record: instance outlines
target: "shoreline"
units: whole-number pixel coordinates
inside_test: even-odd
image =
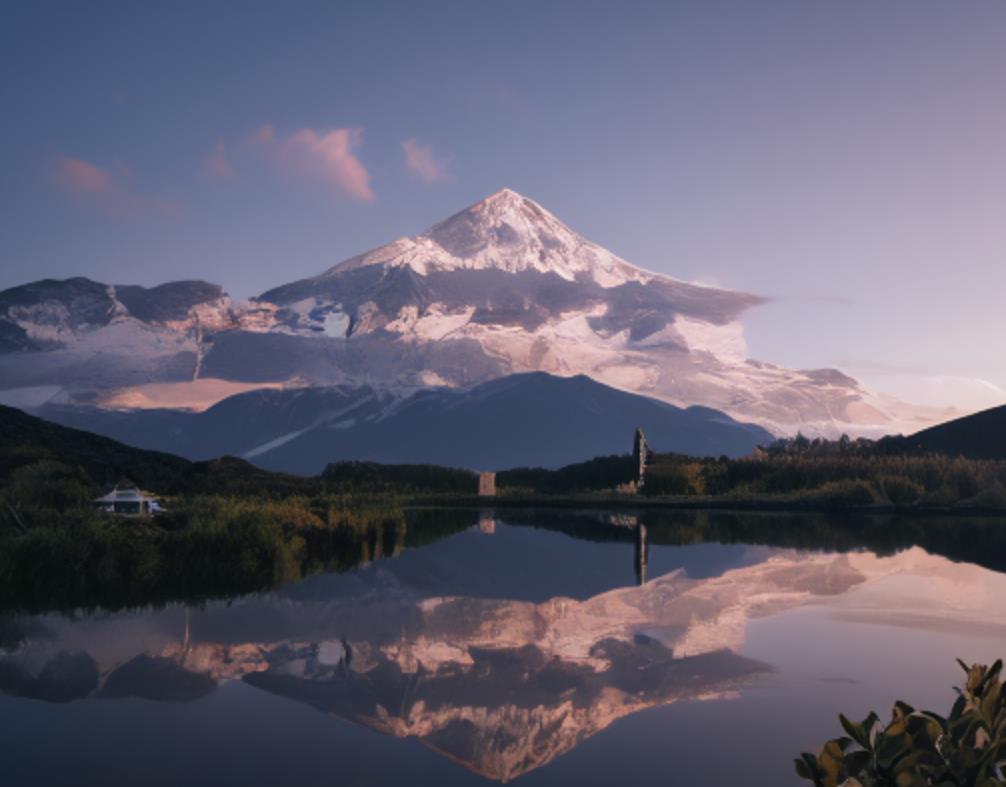
[[[905,515],[937,518],[958,517],[1006,518],[1006,508],[977,507],[872,505],[868,506],[838,506],[812,501],[728,500],[709,498],[690,500],[662,497],[563,495],[503,495],[494,497],[460,496],[426,497],[402,501],[402,507],[406,509],[449,508],[488,510],[495,509],[562,509],[599,510],[606,509],[631,510],[734,511],[740,513],[807,513],[857,515]]]

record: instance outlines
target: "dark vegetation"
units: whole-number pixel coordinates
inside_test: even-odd
[[[993,787],[1006,784],[1006,697],[1001,676],[1002,660],[990,666],[960,664],[967,676],[965,686],[958,690],[958,697],[947,718],[930,711],[920,711],[900,701],[895,704],[890,722],[885,726],[872,711],[860,724],[840,715],[840,721],[846,735],[827,742],[818,756],[805,752],[795,763],[797,775],[819,787],[838,787],[843,784],[866,787]]]
[[[230,595],[264,589],[323,570],[340,570],[447,535],[475,523],[476,511],[418,510],[422,502],[470,504],[478,486],[475,472],[430,466],[344,462],[330,465],[321,476],[305,477],[267,472],[235,457],[195,463],[168,454],[131,448],[111,440],[53,424],[9,408],[0,408],[0,607],[35,610],[99,605],[106,607]],[[652,455],[640,497],[620,496],[621,507],[649,504],[738,505],[752,501],[832,511],[949,508],[962,513],[1006,508],[1006,463],[926,454],[892,454],[867,441],[813,441],[801,438],[777,443],[747,459],[701,459],[669,454]],[[1006,567],[1003,528],[997,520],[970,521],[967,538],[961,538],[961,518],[791,516],[786,518],[650,510],[641,515],[655,543],[740,542],[826,549],[869,548],[882,554],[918,544],[933,552],[999,569]],[[500,507],[536,500],[544,506],[610,504],[616,491],[633,482],[637,466],[630,455],[601,457],[556,470],[516,469],[497,474]],[[94,510],[91,500],[124,477],[159,495],[169,510],[153,517],[124,519]],[[595,519],[538,512],[535,524],[569,531],[572,535],[604,539],[632,538],[630,530]]]
[[[651,453],[640,494],[644,497],[702,502],[764,502],[836,510],[872,507],[1006,509],[1006,461],[978,460],[931,453],[889,453],[889,444],[844,438],[836,441],[812,440],[800,437],[776,442],[748,458],[698,458],[675,454]],[[635,480],[636,465],[630,454],[600,458],[554,470],[522,468],[496,474],[501,494],[516,496],[574,495],[580,493],[613,492]]]
[[[784,501],[834,509],[876,506],[999,509],[1006,508],[1006,462],[957,458],[931,454],[911,455],[857,454],[833,455],[768,454],[734,461],[723,458],[717,460],[661,455],[647,469],[643,494],[651,496],[677,496],[718,499]]]
[[[322,473],[322,478],[329,488],[351,493],[365,490],[369,494],[388,494],[419,496],[430,494],[448,494],[471,495],[478,490],[478,474],[469,470],[417,464],[381,464],[374,462],[349,461],[329,464]]]
[[[98,606],[111,609],[176,600],[194,601],[267,590],[321,571],[344,571],[465,529],[477,521],[477,514],[468,511],[440,512],[406,511],[392,503],[381,505],[372,500],[352,500],[330,494],[277,500],[200,495],[175,499],[169,512],[152,517],[122,518],[96,512],[83,502],[90,498],[46,497],[44,483],[35,487],[44,494],[22,501],[21,519],[29,524],[23,532],[11,526],[9,519],[0,526],[0,608],[32,612]],[[71,489],[58,468],[33,465],[29,469]],[[17,478],[15,488],[27,489],[35,479]]]
[[[135,449],[101,437],[47,423],[9,408],[0,409],[0,607],[34,610],[100,605],[107,608],[236,594],[265,589],[322,570],[343,570],[468,526],[471,516],[460,512],[434,518],[420,512],[406,516],[395,493],[443,480],[455,485],[467,479],[475,487],[474,475],[434,468],[400,468],[391,487],[360,466],[347,475],[335,468],[329,476],[308,478],[270,473],[232,457],[197,464],[166,454]],[[94,510],[92,499],[124,476],[161,495],[169,510],[154,517],[122,518]]]
[[[539,468],[520,468],[499,472],[496,477],[498,489],[509,494],[569,494],[586,491],[611,490],[635,480],[635,465],[631,455],[614,455],[605,457],[600,457],[554,470]]]
[[[17,470],[42,462],[55,462],[74,470],[82,481],[94,488],[109,486],[127,477],[142,486],[163,495],[190,494],[218,494],[278,498],[298,494],[311,494],[321,489],[319,479],[268,472],[237,458],[227,457],[205,462],[192,462],[170,454],[133,448],[113,440],[80,430],[63,427],[29,415],[13,408],[0,406],[0,486],[6,486]]]

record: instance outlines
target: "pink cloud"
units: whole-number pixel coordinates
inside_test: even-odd
[[[407,169],[417,174],[424,182],[429,183],[448,180],[449,176],[446,165],[434,158],[431,145],[423,145],[416,140],[411,138],[404,140],[401,144],[405,154]]]
[[[310,129],[299,130],[279,143],[280,158],[283,163],[298,173],[317,178],[334,185],[351,198],[364,202],[372,202],[377,198],[370,185],[370,174],[354,152],[362,142],[362,130],[354,128],[337,128],[320,132]]]
[[[114,170],[106,169],[85,160],[59,155],[53,162],[53,180],[58,188],[82,202],[111,215],[121,216],[147,213],[168,214],[177,212],[178,205],[170,200],[145,197],[134,192],[129,186],[130,171],[120,165],[116,165]]]
[[[214,152],[207,156],[205,163],[206,173],[212,178],[218,180],[227,180],[231,179],[235,176],[235,172],[228,158],[224,143],[218,142]]]
[[[112,173],[86,161],[61,156],[57,161],[56,179],[59,185],[66,191],[70,193],[89,195],[107,194],[115,189],[115,178]]]
[[[247,143],[251,145],[263,145],[271,143],[275,140],[275,131],[272,125],[266,123],[247,138]]]

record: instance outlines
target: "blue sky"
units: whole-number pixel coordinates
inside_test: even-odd
[[[506,185],[534,198],[578,231],[637,264],[676,276],[756,292],[775,299],[746,318],[751,356],[797,367],[839,366],[879,388],[912,398],[963,404],[1006,400],[1006,362],[998,346],[1006,337],[1006,144],[1006,3],[933,0],[825,3],[806,0],[698,0],[692,2],[137,3],[10,3],[0,33],[0,261],[0,288],[39,278],[84,275],[108,282],[152,284],[179,278],[209,278],[241,297],[320,271],[351,255],[423,228]]]

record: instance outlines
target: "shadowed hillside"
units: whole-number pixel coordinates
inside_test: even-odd
[[[14,408],[0,406],[0,486],[4,485],[18,469],[49,460],[84,471],[87,480],[97,487],[107,486],[125,477],[160,494],[193,493],[223,493],[249,495],[305,493],[317,486],[318,481],[264,471],[242,460],[230,457],[195,463],[167,453],[134,448],[111,439],[80,430],[64,427],[27,414]]]
[[[899,451],[923,451],[979,459],[1006,459],[1006,404],[932,427],[905,438],[890,438],[889,447]]]

